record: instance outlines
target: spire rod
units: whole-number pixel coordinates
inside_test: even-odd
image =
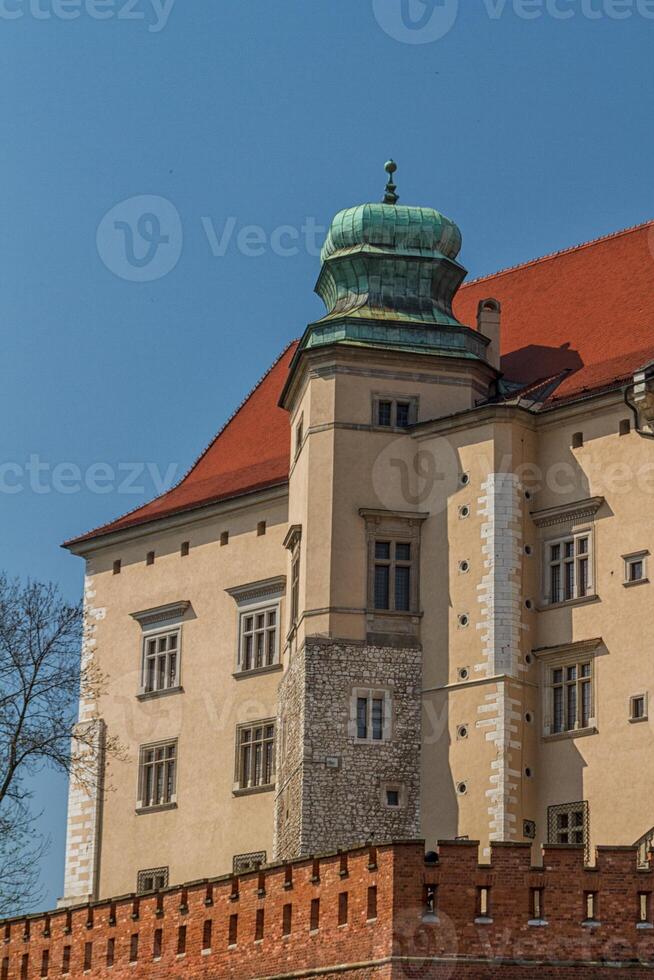
[[[387,161],[384,168],[389,177],[389,179],[385,189],[385,194],[383,203],[392,205],[396,205],[400,197],[395,193],[397,188],[395,183],[393,181],[393,176],[397,170],[397,165],[392,159]]]

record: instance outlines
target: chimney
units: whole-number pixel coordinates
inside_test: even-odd
[[[487,350],[487,362],[499,372],[500,368],[501,311],[501,303],[497,300],[490,297],[479,302],[477,316],[477,325],[479,332],[491,340]]]

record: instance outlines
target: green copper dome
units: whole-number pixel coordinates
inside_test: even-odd
[[[424,352],[485,359],[486,340],[476,331],[464,326],[455,317],[452,308],[453,298],[468,272],[457,260],[462,242],[460,230],[454,222],[432,208],[400,205],[393,179],[397,166],[390,160],[385,168],[390,177],[383,203],[358,205],[339,212],[331,223],[321,254],[322,266],[316,288],[327,309],[326,316],[310,326],[302,342],[302,348],[338,343],[349,343],[419,350]]]
[[[323,263],[338,251],[364,245],[373,246],[408,255],[427,255],[457,259],[462,243],[461,234],[456,224],[435,210],[430,208],[382,204],[362,205],[346,209],[338,213],[333,220],[321,253]]]

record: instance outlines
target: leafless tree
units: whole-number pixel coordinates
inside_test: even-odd
[[[10,914],[34,907],[42,895],[39,885],[39,860],[48,844],[35,831],[35,816],[31,811],[30,779],[45,767],[49,766],[90,787],[98,778],[96,726],[92,711],[78,724],[77,709],[79,695],[90,706],[100,692],[102,679],[89,652],[89,627],[85,624],[82,605],[67,605],[56,586],[35,582],[21,583],[0,573],[0,914]]]

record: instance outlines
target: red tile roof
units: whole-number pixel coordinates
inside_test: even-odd
[[[654,358],[654,222],[650,222],[474,281],[462,287],[455,301],[455,313],[462,322],[475,326],[478,301],[492,296],[502,302],[502,368],[507,379],[550,392],[545,403],[552,406],[625,381],[638,368]],[[290,438],[288,415],[277,404],[297,342],[290,345],[177,486],[147,505],[66,544],[71,545],[250,492],[282,484],[289,478]],[[562,379],[558,387],[550,382]]]

